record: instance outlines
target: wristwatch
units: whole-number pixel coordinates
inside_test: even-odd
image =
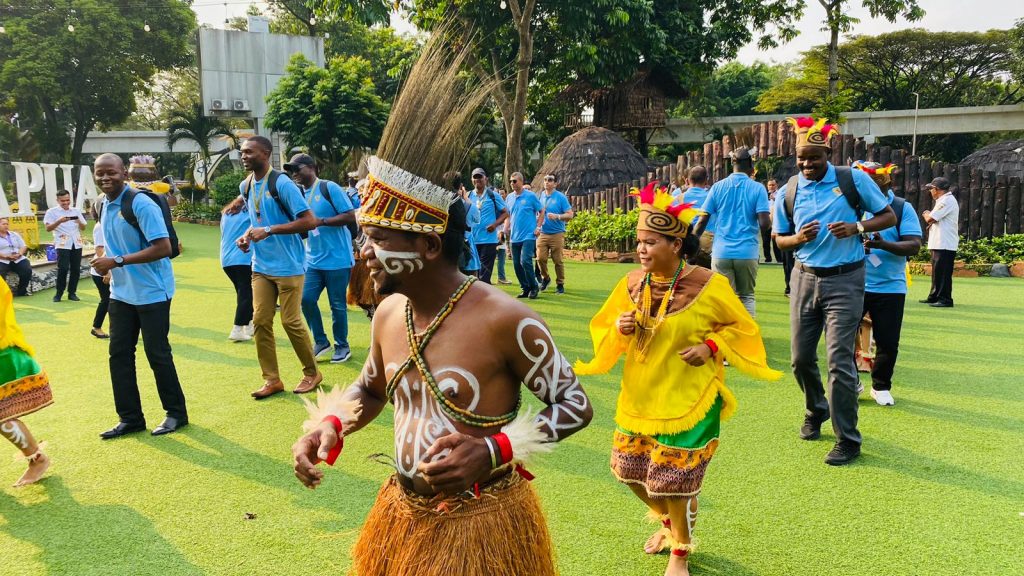
[[[857,229],[860,234],[864,234],[865,233],[865,229],[861,221],[857,221],[856,224]]]
[[[114,261],[116,266],[119,267],[123,267],[125,263],[124,261],[124,257],[120,255],[114,257]]]
[[[272,234],[272,230],[271,226],[268,225],[263,228],[264,231],[268,236]]]

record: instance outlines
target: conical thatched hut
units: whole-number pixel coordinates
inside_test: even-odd
[[[542,190],[544,175],[553,173],[558,177],[560,190],[571,196],[585,195],[645,176],[649,170],[648,164],[636,149],[616,132],[601,127],[587,127],[569,136],[555,147],[533,180],[533,190]]]
[[[1008,177],[1024,177],[1024,139],[1021,140],[1011,140],[997,143],[981,148],[963,159],[961,166],[965,165],[985,171],[991,171],[997,174],[1004,174]]]

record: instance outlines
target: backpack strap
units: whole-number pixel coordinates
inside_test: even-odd
[[[897,233],[898,238],[902,237],[900,228],[906,203],[905,199],[895,195],[891,206],[896,216],[896,224],[895,226]]]
[[[795,197],[797,192],[798,186],[799,175],[793,175],[786,184],[784,200],[784,210],[790,225],[791,235],[796,233],[794,216],[795,204]]]
[[[281,210],[283,214],[285,214],[289,221],[294,221],[294,216],[280,197],[277,187],[277,181],[281,173],[273,169],[271,169],[268,175],[269,180],[268,185],[271,196],[275,201]]]
[[[133,205],[134,200],[138,192],[133,189],[129,188],[124,191],[121,206],[121,213],[126,222],[127,222],[136,229],[143,238],[144,241],[148,242],[143,234],[136,215],[135,216]]]
[[[839,187],[847,202],[855,212],[856,220],[859,221],[863,218],[863,211],[860,201],[860,197],[852,173],[852,168],[845,166],[834,167]]]

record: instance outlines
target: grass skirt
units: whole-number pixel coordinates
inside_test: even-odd
[[[481,490],[480,497],[426,498],[407,491],[392,477],[382,488],[369,514],[353,551],[352,576],[552,576],[556,575],[550,538],[537,496],[527,482],[513,472]]]
[[[53,400],[47,374],[42,370],[37,362],[26,352],[14,346],[0,350],[0,423],[24,416],[52,404]]]

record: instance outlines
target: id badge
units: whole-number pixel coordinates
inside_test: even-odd
[[[881,259],[874,253],[870,253],[867,257],[868,262],[874,267],[879,267],[882,263]]]
[[[318,228],[314,228],[309,231],[309,236],[313,237],[317,237],[321,234],[320,233]]]

